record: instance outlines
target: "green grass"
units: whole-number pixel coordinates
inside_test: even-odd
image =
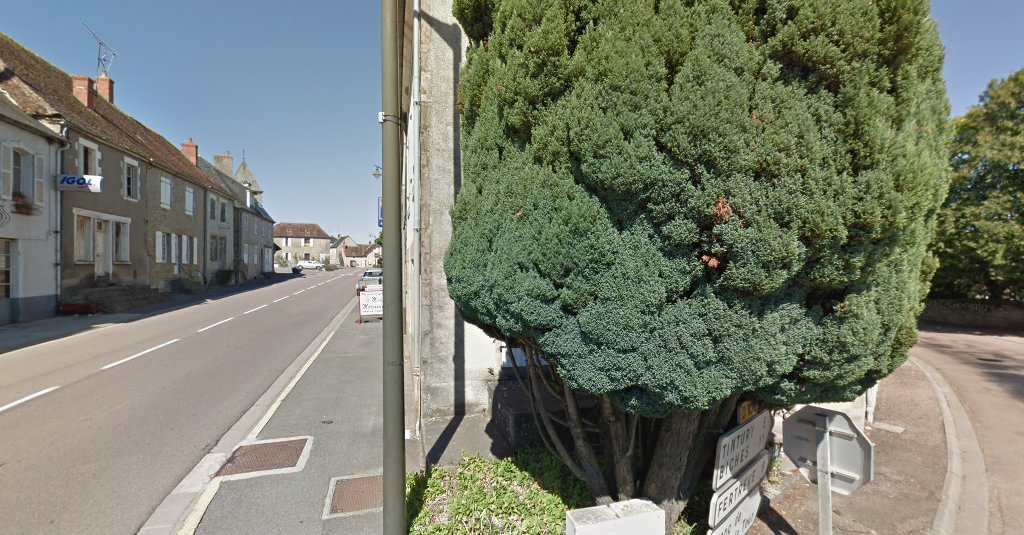
[[[583,483],[571,475],[561,462],[544,448],[524,450],[511,459],[494,460],[478,455],[464,457],[454,469],[434,467],[425,471],[407,475],[407,515],[410,534],[561,534],[565,532],[565,515],[567,510],[593,505],[593,500]]]

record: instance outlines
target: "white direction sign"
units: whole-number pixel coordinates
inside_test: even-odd
[[[708,532],[708,535],[743,535],[752,527],[756,519],[762,497],[759,486],[752,492],[745,496],[738,506],[734,510],[723,522],[718,528]]]
[[[764,449],[751,464],[720,490],[714,494],[712,498],[708,524],[713,528],[720,525],[727,515],[732,512],[751,491],[759,487],[760,483],[766,475],[771,459],[769,451]]]
[[[769,411],[763,411],[747,423],[721,436],[718,441],[715,467],[713,477],[713,489],[719,489],[734,476],[733,475],[744,467],[759,453],[763,450],[773,423]]]

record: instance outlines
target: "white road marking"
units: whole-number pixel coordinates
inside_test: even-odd
[[[306,289],[309,290],[310,290],[316,287],[316,285],[312,286],[311,286]]]
[[[0,413],[6,410],[33,399],[39,397],[55,390],[59,388],[59,386],[54,386],[35,393],[0,407]]]
[[[279,302],[290,297],[290,294],[289,296],[285,296],[281,298],[277,299],[272,302],[276,303]]]
[[[246,315],[252,312],[254,312],[263,308],[267,307],[268,305],[264,304],[266,305],[263,305],[247,311],[242,314],[245,315]]]
[[[174,343],[181,339],[174,339],[169,341],[136,354],[121,360],[114,362],[102,367],[101,370],[106,370],[129,361],[146,354],[164,347]]]
[[[306,290],[300,290],[298,291],[293,293],[292,295],[296,295],[300,294]]]
[[[235,317],[231,317],[226,319],[198,330],[197,333],[200,333],[227,322],[232,320]]]

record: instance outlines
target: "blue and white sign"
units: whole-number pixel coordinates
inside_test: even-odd
[[[65,191],[85,191],[97,193],[102,192],[102,187],[103,177],[96,175],[61,175],[58,180],[58,190]]]
[[[383,227],[383,216],[382,201],[382,197],[378,197],[378,227],[381,228]]]

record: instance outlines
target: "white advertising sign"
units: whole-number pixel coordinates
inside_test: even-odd
[[[743,535],[752,527],[755,522],[762,498],[760,488],[758,488],[748,494],[718,528],[708,532],[708,535]]]
[[[721,436],[718,441],[715,467],[713,477],[713,488],[717,490],[732,478],[734,474],[743,468],[758,454],[764,449],[769,433],[772,428],[772,419],[768,411],[763,411],[745,424]]]
[[[102,187],[103,177],[96,175],[61,175],[58,180],[58,190],[67,191],[85,191],[98,193],[102,191]]]
[[[720,490],[714,494],[712,498],[708,524],[713,528],[719,525],[734,508],[738,506],[741,500],[750,493],[753,489],[758,487],[767,473],[771,458],[769,451],[764,449],[753,462]]]
[[[361,291],[359,294],[359,313],[361,317],[374,316],[383,316],[383,291]]]

